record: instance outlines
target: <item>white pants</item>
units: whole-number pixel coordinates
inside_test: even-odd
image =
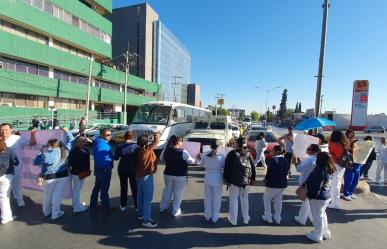
[[[223,187],[222,185],[216,186],[205,184],[205,188],[204,209],[204,215],[205,219],[209,220],[210,219],[214,222],[215,222],[219,219],[219,215],[221,207],[222,195]]]
[[[185,176],[173,176],[164,174],[164,178],[165,186],[163,193],[162,199],[160,205],[160,209],[167,209],[169,206],[169,201],[170,203],[172,196],[173,198],[173,206],[172,215],[176,215],[177,213],[181,211],[180,206],[183,198],[183,194],[185,190],[187,187],[187,177]]]
[[[313,218],[311,214],[310,209],[309,199],[305,199],[305,201],[302,201],[301,207],[300,208],[298,217],[300,222],[304,224],[307,222],[308,218],[313,222]]]
[[[18,204],[21,202],[23,202],[22,183],[22,168],[19,166],[15,167],[14,168],[14,175],[12,180],[11,187],[13,195],[13,197],[17,200]]]
[[[85,179],[80,180],[78,175],[72,175],[73,186],[72,189],[72,202],[73,210],[76,211],[81,211],[84,207],[84,206],[80,200],[80,196],[83,185],[84,185]]]
[[[271,219],[273,218],[272,212],[272,208],[271,204],[274,199],[274,220],[278,223],[280,223],[281,219],[282,205],[283,193],[285,189],[283,188],[269,188],[267,186],[263,195],[264,209],[265,209],[264,214],[266,218]]]
[[[376,182],[383,182],[381,175],[383,170],[384,170],[384,181],[386,184],[387,180],[387,163],[384,163],[378,160],[377,161],[376,178]]]
[[[43,213],[46,217],[47,216],[51,214],[51,218],[55,219],[60,214],[61,210],[61,206],[62,196],[64,188],[66,181],[66,177],[61,178],[48,180],[45,180],[43,184],[44,195],[42,204],[43,208]]]
[[[241,203],[242,214],[244,221],[245,224],[248,224],[250,220],[249,211],[249,201],[248,197],[249,193],[249,185],[244,188],[233,185],[229,185],[229,221],[234,225],[238,224],[237,223],[238,211],[238,195]]]
[[[11,209],[10,204],[10,187],[13,176],[14,175],[8,174],[7,174],[0,177],[0,204],[1,216],[1,220],[5,222],[13,218]]]
[[[345,170],[346,169],[342,167],[337,164],[335,164],[336,168],[336,170],[332,178],[331,186],[331,190],[332,198],[330,206],[335,206],[339,205],[340,196],[340,192],[342,180]]]
[[[256,156],[255,164],[257,165],[260,161],[262,165],[264,167],[266,167],[265,159],[265,155],[263,151],[262,153],[257,153]]]
[[[328,227],[328,223],[326,211],[326,208],[330,200],[322,200],[310,199],[309,201],[310,205],[311,213],[314,220],[313,227],[314,225],[314,230],[313,232],[316,237],[321,240],[323,239],[323,235],[328,233],[329,231]]]

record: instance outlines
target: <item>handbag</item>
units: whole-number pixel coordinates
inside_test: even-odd
[[[305,201],[306,200],[308,191],[307,190],[306,184],[305,184],[303,185],[302,185],[297,188],[295,193],[296,193],[298,199],[303,200],[301,201]]]
[[[347,149],[344,149],[343,152],[342,156],[338,159],[337,164],[342,167],[347,168],[352,168],[353,164],[353,160],[352,155]]]
[[[79,179],[81,180],[91,175],[92,171],[88,169],[87,170],[81,171],[78,175]]]

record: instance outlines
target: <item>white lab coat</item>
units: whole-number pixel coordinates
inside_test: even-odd
[[[266,167],[264,151],[267,149],[268,145],[268,144],[264,138],[260,140],[257,140],[256,143],[256,147],[255,145],[256,155],[255,164],[258,164],[261,160],[262,166]]]

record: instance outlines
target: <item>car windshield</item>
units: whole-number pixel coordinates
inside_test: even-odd
[[[263,131],[268,130],[264,127],[258,126],[253,126],[252,125],[251,130],[255,130],[255,131],[259,130]]]
[[[242,121],[249,122],[252,120],[250,118],[244,118],[244,120]]]
[[[226,126],[224,122],[211,122],[210,127],[210,129],[217,130],[225,130]]]
[[[134,116],[131,123],[134,124],[149,124],[166,125],[169,120],[171,112],[171,108],[170,106],[150,105],[146,105],[139,107]]]
[[[100,124],[98,125],[97,125],[92,129],[96,130],[100,130],[104,128],[111,128],[111,126],[107,124]]]
[[[239,130],[238,127],[233,126],[232,129],[232,130],[237,131]]]
[[[270,132],[266,132],[264,133],[265,135],[265,140],[268,142],[276,142],[277,140],[274,134]],[[257,139],[260,133],[254,132],[255,133],[251,133],[250,132],[248,141],[251,142],[255,142]]]
[[[208,128],[208,124],[210,123],[206,122],[198,121],[200,122],[195,122],[194,125],[194,129],[206,129]]]

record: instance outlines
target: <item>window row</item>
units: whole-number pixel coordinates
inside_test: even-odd
[[[50,76],[49,75],[48,71],[49,71],[47,67],[45,67],[16,60],[4,58],[5,57],[0,57],[0,63],[2,64],[3,68],[12,71],[31,74],[46,77]]]
[[[101,30],[79,18],[59,7],[47,0],[24,0],[26,3],[43,11],[50,15],[55,17],[71,25],[72,25],[85,32],[92,35],[98,39],[102,40],[106,43],[111,44],[111,36],[107,34]]]
[[[71,82],[81,84],[88,84],[88,78],[83,76],[72,74],[65,72],[60,70],[54,69],[54,78]]]
[[[53,43],[53,47],[59,50],[70,53],[77,56],[87,59],[89,59],[91,58],[91,54],[84,51],[76,48],[70,45],[68,45],[64,43],[57,40],[54,40]]]
[[[48,45],[48,37],[46,37],[35,32],[28,30],[17,25],[11,23],[4,20],[0,19],[0,30],[10,33],[14,34],[21,37],[26,38],[35,42],[42,43],[40,44]]]

